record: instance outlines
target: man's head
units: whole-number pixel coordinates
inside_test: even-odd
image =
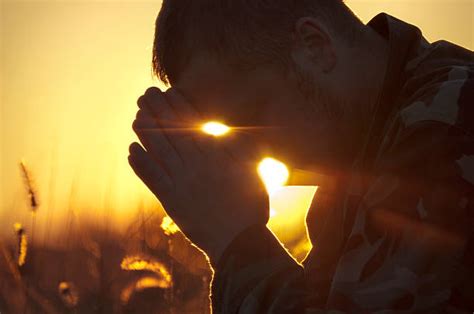
[[[311,162],[324,162],[323,159],[344,159],[344,155],[351,154],[353,149],[350,144],[344,146],[343,139],[355,128],[351,120],[356,120],[366,108],[359,108],[363,85],[356,82],[357,75],[363,64],[366,50],[360,49],[360,44],[366,40],[367,32],[364,26],[341,0],[220,0],[164,0],[156,25],[153,53],[153,70],[162,81],[176,87],[196,105],[197,109],[210,117],[219,118],[232,125],[257,127],[255,133],[260,142],[266,145],[275,156],[297,166],[306,166]]]

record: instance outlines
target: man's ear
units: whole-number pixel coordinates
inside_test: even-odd
[[[337,58],[333,41],[331,38],[330,34],[324,26],[317,19],[310,17],[302,17],[295,22],[294,37],[297,45],[303,50],[306,57],[310,59],[312,63],[320,67],[321,70],[325,73],[329,73],[335,66],[337,62]]]

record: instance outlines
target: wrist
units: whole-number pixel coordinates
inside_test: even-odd
[[[211,263],[213,265],[217,264],[226,249],[240,233],[247,229],[246,227],[232,231],[228,230],[219,234],[212,243],[212,244],[207,247],[205,251],[208,256]]]
[[[228,230],[223,234],[220,235],[218,240],[213,243],[206,251],[209,258],[212,266],[216,266],[225,254],[226,250],[238,239],[242,237],[242,235],[247,233],[251,230],[258,228],[266,228],[266,224],[254,224],[237,229],[232,231]]]

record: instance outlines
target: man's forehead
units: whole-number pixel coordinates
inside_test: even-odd
[[[204,97],[211,97],[232,92],[231,88],[236,85],[237,76],[238,74],[227,66],[217,61],[209,56],[197,55],[190,60],[190,61],[180,74],[176,82],[172,82],[173,86],[180,90],[185,94],[189,94],[190,100],[197,101]]]
[[[244,76],[240,72],[209,58],[194,57],[189,64],[181,74],[176,82],[172,83],[173,87],[177,89],[195,106],[197,110],[207,116],[212,116],[225,118],[237,118],[245,111],[248,104],[252,102],[252,91]],[[232,117],[228,115],[236,115]]]

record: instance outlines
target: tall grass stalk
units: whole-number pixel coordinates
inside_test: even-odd
[[[24,160],[20,160],[20,168],[24,181],[25,186],[27,190],[28,199],[29,201],[28,205],[30,210],[32,214],[31,229],[31,245],[33,245],[35,240],[36,213],[38,209],[39,205],[38,198],[36,190],[31,172]]]

